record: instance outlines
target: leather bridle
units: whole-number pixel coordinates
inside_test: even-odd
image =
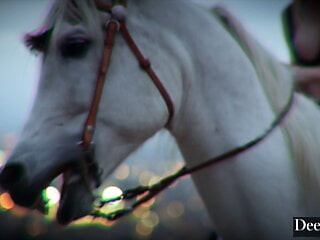
[[[111,17],[106,24],[106,35],[104,43],[104,52],[99,71],[95,90],[87,119],[84,125],[83,134],[79,145],[84,153],[85,177],[91,177],[95,182],[97,188],[101,182],[99,169],[93,155],[94,151],[93,139],[94,135],[97,115],[100,101],[103,91],[104,85],[111,59],[116,33],[119,32],[129,47],[139,63],[141,68],[145,71],[159,91],[167,106],[168,112],[167,128],[170,124],[174,115],[174,107],[173,102],[168,92],[153,69],[149,60],[145,58],[137,45],[128,31],[124,17],[113,13],[114,8],[118,7],[125,9],[125,4],[112,6],[102,10],[110,13]],[[100,200],[101,205],[91,215],[95,217],[103,218],[111,221],[116,220],[130,213],[142,204],[151,199],[164,190],[177,180],[182,177],[230,159],[243,153],[257,145],[267,138],[282,123],[292,107],[294,102],[295,91],[295,87],[293,86],[289,100],[283,111],[279,113],[277,117],[271,124],[267,130],[253,140],[247,143],[208,160],[203,163],[190,168],[184,167],[175,173],[150,186],[142,186],[124,191],[122,195],[115,198],[104,200]],[[99,208],[108,203],[120,200],[131,200],[141,196],[131,207],[108,214],[105,214],[99,211]]]
[[[101,183],[99,170],[93,156],[94,147],[93,142],[93,138],[95,130],[96,120],[105,80],[107,75],[111,60],[112,51],[114,46],[115,35],[119,31],[121,35],[129,47],[136,58],[141,68],[145,71],[152,81],[165,101],[168,111],[168,117],[166,125],[168,127],[174,115],[174,107],[172,99],[164,86],[153,69],[150,60],[144,57],[128,30],[125,22],[125,18],[115,16],[112,12],[112,8],[110,9],[104,9],[111,13],[111,17],[105,25],[106,31],[104,43],[104,50],[96,85],[88,116],[84,125],[83,134],[79,145],[80,145],[85,155],[85,160],[87,168],[86,175],[91,175],[96,182],[96,186],[99,186]],[[116,7],[122,7],[122,11],[125,11],[123,5],[117,5]]]

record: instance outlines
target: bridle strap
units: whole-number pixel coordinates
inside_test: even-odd
[[[113,18],[107,23],[106,35],[104,45],[104,50],[101,63],[99,70],[97,81],[88,116],[84,125],[83,135],[79,144],[85,154],[84,160],[85,164],[85,176],[91,175],[96,182],[97,187],[100,185],[100,175],[98,167],[92,155],[93,153],[93,139],[95,131],[96,119],[104,87],[106,76],[110,65],[112,52],[114,45],[116,31],[120,30],[121,34],[125,40],[139,63],[141,68],[146,72],[159,91],[167,106],[168,110],[168,119],[166,123],[166,128],[170,124],[174,114],[174,106],[171,98],[169,94],[153,69],[152,69],[150,61],[144,57],[129,32],[124,21],[119,22],[119,21]]]
[[[112,20],[107,24],[106,37],[104,43],[104,50],[99,70],[98,75],[97,81],[94,93],[91,103],[89,113],[85,123],[82,137],[79,145],[83,152],[84,162],[83,160],[84,167],[83,171],[83,175],[87,183],[89,182],[88,179],[89,176],[93,178],[97,187],[99,187],[101,183],[100,174],[98,166],[94,158],[93,141],[94,132],[95,132],[96,119],[105,81],[105,78],[110,65],[112,52],[115,38],[115,34],[118,28],[118,22]]]
[[[150,60],[144,57],[133,39],[130,34],[125,23],[121,21],[120,27],[120,31],[122,35],[125,40],[138,61],[140,65],[140,66],[149,76],[159,91],[163,98],[167,106],[169,115],[168,118],[166,125],[168,127],[174,115],[174,107],[173,102],[169,94],[157,75],[152,68]]]
[[[84,156],[85,169],[87,173],[85,176],[89,174],[95,179],[98,187],[100,184],[99,170],[97,164],[92,156],[93,139],[97,115],[106,76],[110,64],[116,31],[120,30],[121,34],[138,61],[141,67],[149,76],[161,94],[167,106],[169,115],[166,125],[168,127],[174,115],[174,106],[171,98],[164,86],[152,68],[149,60],[145,58],[134,41],[129,32],[124,21],[118,21],[112,18],[107,24],[104,53],[99,71],[98,78],[88,117],[85,123],[83,134],[80,145],[85,152]],[[128,200],[140,197],[130,208],[121,210],[107,214],[102,213],[98,209],[90,215],[97,217],[101,217],[110,220],[116,220],[130,213],[142,204],[151,199],[164,190],[177,180],[184,176],[197,172],[206,168],[231,159],[247,151],[260,143],[268,137],[285,119],[293,105],[295,93],[293,87],[289,101],[282,111],[272,123],[267,130],[263,132],[260,136],[247,143],[208,160],[203,163],[190,168],[184,167],[174,174],[169,176],[150,186],[140,186],[136,188],[125,191],[121,196],[111,199],[101,201],[101,206],[108,203],[119,200]]]
[[[241,146],[232,149],[208,160],[203,163],[190,168],[183,167],[175,173],[164,178],[152,185],[148,186],[139,186],[135,188],[124,191],[122,195],[114,198],[106,199],[100,201],[100,208],[106,204],[121,200],[127,200],[138,199],[130,207],[106,214],[102,212],[97,209],[91,215],[91,216],[105,219],[111,221],[117,220],[131,213],[140,206],[154,197],[166,189],[171,185],[178,180],[183,177],[200,171],[209,167],[212,167],[222,162],[230,161],[230,160],[251,149],[261,143],[275,131],[284,122],[290,111],[294,105],[295,95],[295,87],[293,87],[291,91],[290,97],[288,102],[282,111],[278,115],[276,119],[272,122],[268,129],[256,138],[252,140]]]
[[[105,42],[105,46],[102,60],[97,82],[88,117],[86,121],[82,139],[82,143],[85,148],[90,146],[93,138],[96,119],[97,114],[99,106],[108,69],[110,64],[112,52],[114,44],[115,34],[117,30],[119,23],[115,20],[112,19],[107,25],[106,37]],[[168,110],[168,119],[165,126],[169,126],[174,115],[174,105],[172,100],[169,94],[164,86],[153,69],[149,60],[145,58],[133,39],[127,28],[125,22],[120,22],[120,32],[130,48],[140,65],[140,66],[148,75],[157,88],[164,100],[167,106]]]
[[[88,148],[91,145],[93,138],[95,127],[96,122],[96,118],[103,90],[106,75],[110,64],[113,47],[114,45],[115,35],[118,26],[116,22],[111,20],[108,24],[106,33],[105,44],[102,61],[99,70],[97,82],[87,119],[85,123],[85,126],[82,138],[82,144],[84,148]]]

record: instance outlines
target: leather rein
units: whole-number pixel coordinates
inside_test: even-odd
[[[125,10],[125,5],[117,5],[107,11],[111,13],[111,19],[105,24],[106,30],[104,45],[104,52],[99,71],[95,90],[87,119],[84,125],[83,134],[79,145],[83,151],[84,155],[83,159],[85,167],[84,166],[86,180],[90,176],[95,182],[98,188],[101,183],[99,167],[93,156],[94,150],[93,140],[95,129],[97,115],[100,102],[103,91],[104,84],[109,68],[116,35],[119,32],[131,50],[138,62],[142,70],[145,71],[159,91],[165,102],[168,110],[168,119],[166,125],[168,128],[174,116],[174,107],[173,102],[168,92],[153,69],[150,62],[142,53],[129,32],[125,21],[125,17],[120,14],[114,14],[112,10],[116,7]],[[293,106],[295,93],[293,88],[288,102],[283,110],[271,124],[268,129],[255,139],[247,143],[208,160],[203,163],[191,168],[184,167],[175,173],[150,186],[142,186],[124,191],[122,195],[114,198],[104,200],[100,199],[100,205],[91,214],[91,216],[113,221],[131,213],[139,206],[153,198],[183,176],[189,175],[222,162],[230,159],[253,148],[264,140],[277,128],[281,125]],[[130,207],[107,214],[102,213],[99,209],[106,204],[121,200],[130,200],[138,198]]]

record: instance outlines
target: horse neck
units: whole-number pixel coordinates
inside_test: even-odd
[[[156,36],[153,40],[161,49],[161,56],[158,52],[158,48],[148,54],[150,56],[159,56],[151,59],[158,75],[175,103],[175,118],[171,129],[189,165],[196,164],[222,152],[251,140],[261,134],[261,130],[267,128],[274,118],[274,115],[257,76],[256,71],[247,56],[236,42],[213,15],[186,2],[177,0],[173,2],[169,0],[158,1],[154,0],[131,2],[132,24],[139,26],[143,26],[150,36]],[[137,37],[144,35],[136,33]],[[175,17],[179,11],[179,18]]]
[[[196,42],[192,42],[188,45],[190,50],[193,66],[187,68],[183,82],[183,97],[182,104],[172,131],[181,149],[188,164],[191,166],[202,162],[233,147],[238,146],[257,137],[272,121],[274,116],[263,89],[258,79],[256,71],[249,60],[247,56],[236,42],[225,30],[216,18],[211,18],[208,25],[202,24],[203,28],[198,30],[198,34],[202,38],[196,38]],[[253,121],[258,114],[261,121]],[[206,33],[205,38],[202,32]]]

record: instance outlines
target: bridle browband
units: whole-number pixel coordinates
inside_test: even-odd
[[[129,47],[139,63],[141,68],[146,72],[159,91],[167,106],[168,112],[168,119],[166,125],[167,128],[172,121],[174,114],[174,106],[171,98],[168,92],[154,71],[149,60],[145,58],[130,34],[126,25],[125,18],[113,12],[114,8],[119,8],[125,11],[125,7],[123,3],[122,5],[111,6],[103,10],[111,13],[111,18],[106,24],[106,35],[104,43],[104,51],[99,71],[95,90],[87,119],[84,125],[83,134],[79,145],[84,152],[84,156],[83,160],[86,180],[90,177],[96,182],[96,188],[100,186],[101,182],[99,169],[93,155],[94,151],[93,138],[95,130],[96,120],[100,101],[103,91],[104,84],[110,63],[116,33],[119,32]],[[219,155],[191,168],[184,167],[175,173],[150,186],[142,186],[124,191],[121,196],[105,200],[100,200],[100,206],[90,216],[106,219],[112,221],[116,220],[130,213],[142,204],[148,201],[164,190],[176,181],[182,177],[199,171],[239,155],[256,146],[268,137],[276,128],[280,126],[292,108],[294,101],[295,91],[293,86],[289,101],[282,111],[265,132],[253,140],[241,146]],[[131,200],[137,197],[140,197],[131,207],[107,214],[100,212],[99,209],[106,204],[120,200]]]

